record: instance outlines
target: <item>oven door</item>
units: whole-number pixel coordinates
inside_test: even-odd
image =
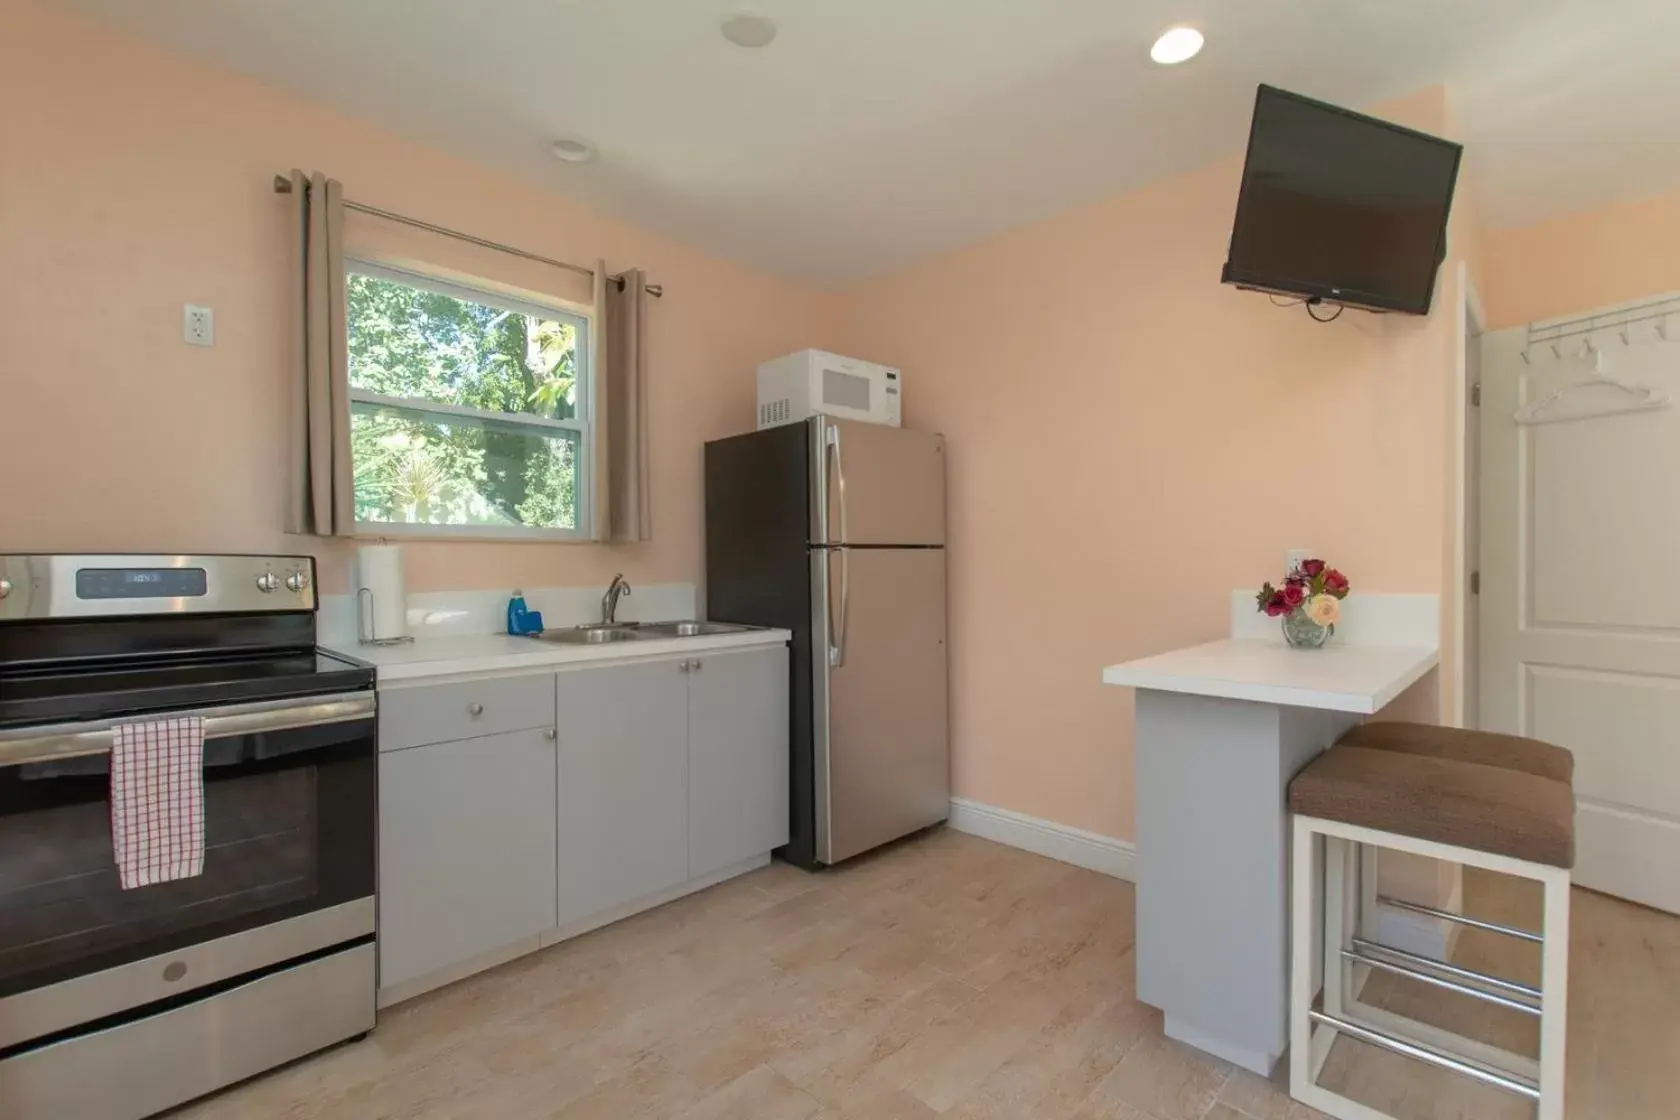
[[[111,722],[0,731],[0,1050],[165,999],[181,998],[362,939],[373,934],[377,806],[375,693],[369,691],[162,713],[204,718],[205,860],[200,876],[123,891],[114,861],[109,793]]]

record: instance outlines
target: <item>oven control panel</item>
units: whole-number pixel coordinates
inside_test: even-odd
[[[316,607],[314,559],[306,556],[257,556],[104,554],[100,555],[0,555],[0,620],[149,614],[313,611]]]

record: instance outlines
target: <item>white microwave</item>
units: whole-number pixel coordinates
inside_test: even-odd
[[[814,414],[901,427],[900,370],[818,350],[803,350],[759,365],[757,372],[758,429],[805,421]]]

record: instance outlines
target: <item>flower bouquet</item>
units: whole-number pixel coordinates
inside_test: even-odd
[[[1281,618],[1284,636],[1290,646],[1298,648],[1320,648],[1334,631],[1334,626],[1340,617],[1340,601],[1347,596],[1350,586],[1346,576],[1318,559],[1308,559],[1299,562],[1287,575],[1281,588],[1265,582],[1257,596],[1257,607],[1268,616]]]

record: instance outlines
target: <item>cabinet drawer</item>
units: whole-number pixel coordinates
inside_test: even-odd
[[[379,749],[386,752],[420,745],[553,726],[555,715],[554,677],[550,674],[489,678],[476,681],[380,691]]]

